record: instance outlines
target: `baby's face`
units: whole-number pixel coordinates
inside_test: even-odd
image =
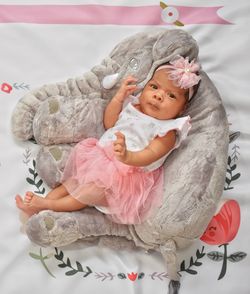
[[[151,80],[147,83],[142,92],[139,98],[140,105],[139,106],[141,111],[146,114],[157,119],[164,120],[169,119],[173,119],[181,115],[186,106],[188,90],[182,89],[175,86],[172,81],[168,79],[168,69],[161,69],[163,70],[156,71]]]

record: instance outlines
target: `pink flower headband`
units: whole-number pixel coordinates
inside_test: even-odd
[[[189,99],[191,98],[194,92],[193,86],[197,84],[200,80],[201,79],[199,75],[196,73],[199,71],[200,67],[199,63],[198,63],[193,60],[190,63],[188,57],[185,58],[181,56],[179,58],[175,60],[170,62],[170,64],[159,66],[156,71],[163,69],[169,69],[171,70],[168,76],[169,79],[174,81],[177,87],[179,87],[183,89],[189,89]]]

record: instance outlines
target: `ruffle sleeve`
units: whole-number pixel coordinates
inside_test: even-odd
[[[185,140],[191,127],[191,120],[190,116],[184,116],[186,117],[181,117],[173,120],[165,121],[167,122],[162,121],[162,122],[158,127],[157,134],[159,137],[163,137],[164,136],[171,130],[176,130],[177,135],[176,139],[175,148],[179,147],[182,141]]]

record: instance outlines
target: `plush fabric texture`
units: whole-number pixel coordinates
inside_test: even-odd
[[[164,165],[165,171],[165,183],[163,204],[150,219],[139,225],[124,225],[112,223],[106,216],[93,208],[88,208],[79,212],[61,213],[49,211],[43,211],[29,219],[26,225],[26,233],[32,241],[43,246],[60,246],[69,244],[79,239],[88,243],[97,243],[115,248],[127,248],[140,247],[146,250],[156,250],[161,252],[166,262],[168,273],[172,280],[178,280],[176,250],[188,245],[195,239],[201,236],[215,211],[223,190],[226,170],[229,135],[227,118],[219,94],[205,72],[201,70],[201,80],[197,92],[190,102],[185,114],[190,114],[192,121],[192,127],[187,138],[178,149],[173,152],[167,159]],[[54,187],[58,184],[66,159],[73,144],[84,138],[91,137],[99,138],[104,131],[102,121],[104,109],[108,101],[118,89],[121,79],[130,74],[134,75],[143,87],[151,77],[156,67],[171,60],[178,55],[191,59],[198,58],[198,47],[195,40],[186,32],[181,30],[158,29],[134,35],[120,42],[102,62],[80,77],[61,83],[46,85],[25,95],[17,104],[12,117],[12,129],[15,136],[22,140],[34,139],[41,147],[36,159],[39,173],[49,186]],[[117,80],[111,89],[103,89],[102,82],[105,76],[118,73]]]

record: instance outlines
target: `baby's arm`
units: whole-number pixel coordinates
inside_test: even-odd
[[[103,121],[105,129],[108,129],[114,126],[117,120],[122,109],[124,100],[137,89],[136,83],[135,85],[136,80],[133,76],[128,76],[122,83],[119,89],[116,94],[111,100],[107,106],[104,113],[104,117]]]
[[[176,134],[174,130],[170,130],[165,136],[161,137],[157,137],[153,140],[150,143],[146,148],[140,151],[135,152],[127,150],[126,146],[125,137],[121,132],[117,132],[116,135],[117,139],[114,143],[114,152],[117,159],[122,162],[129,165],[134,166],[146,166],[159,159],[170,151],[174,147],[176,139]]]

